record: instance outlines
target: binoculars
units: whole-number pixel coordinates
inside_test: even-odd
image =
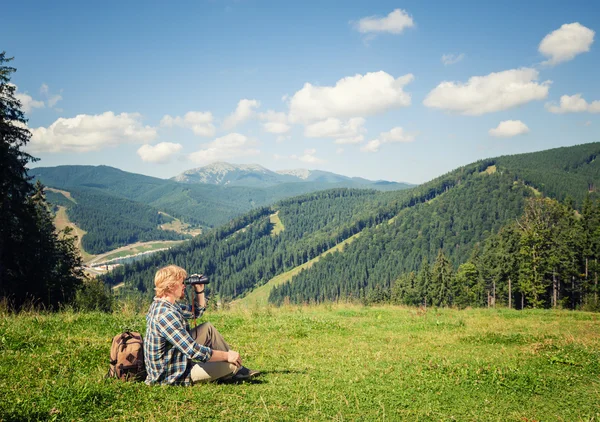
[[[184,284],[187,285],[208,284],[209,282],[208,277],[205,276],[201,274],[193,274],[189,276],[184,280]]]

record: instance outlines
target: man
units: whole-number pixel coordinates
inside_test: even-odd
[[[146,383],[150,385],[158,384],[185,385],[196,382],[209,381],[227,377],[237,380],[246,379],[259,374],[242,366],[242,361],[238,352],[231,350],[219,332],[208,322],[202,324],[191,332],[186,319],[200,317],[205,310],[206,301],[204,291],[205,285],[194,285],[197,307],[193,315],[191,306],[176,302],[185,298],[185,287],[186,271],[181,267],[170,265],[157,271],[155,278],[155,289],[156,295],[146,317],[147,325],[144,346],[144,357],[147,374]]]

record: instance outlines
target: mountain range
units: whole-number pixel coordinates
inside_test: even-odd
[[[49,193],[48,198],[51,203],[65,207],[68,217],[87,233],[81,241],[86,252],[96,254],[139,241],[182,238],[158,227],[176,218],[193,227],[209,228],[219,226],[255,208],[271,204],[281,199],[306,193],[335,188],[367,188],[379,190],[407,189],[412,185],[392,182],[372,182],[365,179],[354,179],[332,173],[306,170],[297,171],[304,178],[288,174],[279,174],[258,166],[248,166],[220,163],[186,172],[172,180],[161,179],[123,171],[109,166],[73,166],[39,167],[30,170],[28,174],[48,187],[64,191],[71,195],[68,201],[59,193]]]
[[[531,306],[564,300],[572,307],[581,305],[595,288],[586,274],[600,269],[589,263],[600,262],[600,210],[596,188],[600,182],[600,142],[531,153],[486,159],[462,167],[411,189],[383,192],[371,190],[333,189],[287,198],[268,206],[259,207],[181,246],[152,256],[134,266],[126,266],[105,277],[107,284],[125,282],[124,294],[152,294],[152,273],[158,267],[175,262],[190,271],[209,275],[211,292],[222,298],[240,298],[262,286],[269,288],[271,302],[281,303],[287,300],[296,303],[388,297],[393,286],[400,286],[398,293],[404,304],[452,304],[461,293],[467,305],[483,306],[490,301],[507,304],[518,296],[521,306]],[[276,282],[283,278],[289,280],[277,288]],[[535,260],[523,261],[533,251]],[[533,249],[530,242],[544,241]]]
[[[303,183],[310,182],[328,184],[342,184],[346,187],[369,188],[385,186],[390,189],[402,189],[413,186],[407,183],[399,183],[380,180],[373,181],[357,177],[349,177],[325,171],[317,170],[300,169],[273,171],[257,164],[239,165],[222,162],[217,162],[209,165],[188,170],[172,178],[171,180],[184,183],[201,183],[228,186],[267,187],[289,183]]]

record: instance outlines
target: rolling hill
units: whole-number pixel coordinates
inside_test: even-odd
[[[226,223],[232,219],[253,209],[273,203],[283,198],[326,189],[370,184],[373,189],[390,190],[406,188],[405,184],[354,181],[339,175],[338,179],[315,177],[309,181],[299,182],[297,177],[277,175],[279,183],[266,187],[255,187],[236,185],[222,185],[203,183],[183,183],[131,173],[107,166],[60,166],[56,167],[41,167],[30,170],[29,174],[49,187],[68,191],[76,201],[68,204],[61,195],[52,194],[48,198],[51,203],[67,206],[67,213],[71,219],[87,232],[83,242],[84,249],[91,253],[101,253],[131,243],[149,240],[173,240],[182,238],[181,234],[160,230],[159,226],[169,222],[169,218],[159,212],[165,213],[195,227],[215,227]],[[235,168],[229,177],[235,177]]]
[[[295,302],[332,300],[365,299],[380,291],[386,296],[399,279],[412,272],[416,275],[423,269],[434,270],[438,264],[447,270],[449,279],[434,282],[430,273],[422,276],[436,289],[446,288],[435,283],[456,283],[454,272],[463,264],[475,259],[487,241],[523,215],[532,198],[542,193],[560,199],[566,198],[580,210],[588,193],[593,199],[598,195],[589,187],[597,186],[600,144],[596,143],[529,154],[488,159],[465,166],[411,190],[384,192],[338,189],[285,199],[269,207],[260,208],[206,235],[200,236],[185,246],[151,257],[148,261],[125,268],[105,279],[109,284],[124,281],[131,291],[151,292],[152,273],[157,266],[175,262],[193,272],[203,272],[211,277],[211,290],[222,297],[236,298],[303,264],[356,234],[361,234],[341,252],[331,253],[272,292],[270,301],[277,303],[286,298]],[[472,298],[473,305],[482,306],[494,279],[500,283],[500,275],[485,275],[486,263],[480,260],[476,276],[481,291]],[[277,212],[284,229],[276,236],[272,236],[270,216]],[[562,294],[574,297],[576,293],[567,290],[567,283],[562,283]],[[584,299],[583,286],[577,293],[578,304]],[[531,293],[522,290],[523,298]],[[502,300],[499,286],[498,301]]]

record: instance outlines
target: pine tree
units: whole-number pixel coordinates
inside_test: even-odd
[[[434,288],[433,304],[439,306],[450,306],[454,303],[455,289],[454,278],[452,265],[441,249],[440,249],[437,257],[432,269],[431,275]]]
[[[38,183],[35,187],[31,184],[27,172],[26,164],[37,160],[21,149],[30,141],[31,135],[26,125],[27,121],[15,96],[16,87],[10,83],[11,74],[17,70],[7,65],[11,60],[3,51],[0,55],[0,230],[0,297],[4,298],[18,310],[27,300],[53,308],[61,304],[72,300],[83,276],[80,267],[81,262],[74,245],[74,239],[67,233],[57,234],[43,192],[43,186]]]
[[[478,297],[477,287],[479,275],[477,268],[472,262],[466,262],[459,266],[456,276],[456,293],[455,304],[462,308],[469,306],[476,306],[478,305],[477,301]]]

